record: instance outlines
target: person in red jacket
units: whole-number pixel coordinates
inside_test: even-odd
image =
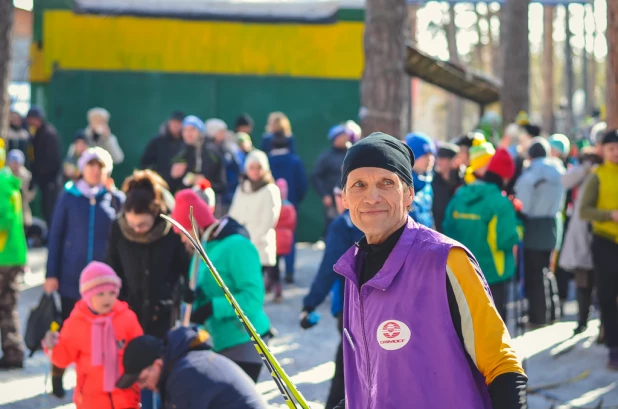
[[[44,349],[50,356],[52,364],[64,369],[72,363],[76,364],[77,382],[73,397],[77,409],[136,409],[140,407],[140,393],[138,385],[125,389],[119,389],[114,385],[124,371],[122,364],[125,348],[129,341],[144,334],[136,316],[129,308],[127,303],[117,299],[121,285],[121,281],[112,268],[103,263],[94,261],[86,266],[80,275],[80,292],[82,299],[77,302],[70,316],[65,322],[59,334],[48,332],[43,342]]]
[[[294,245],[294,235],[297,223],[297,214],[294,205],[287,199],[288,195],[288,185],[286,180],[282,178],[276,179],[276,185],[278,186],[281,193],[282,201],[282,206],[278,222],[275,228],[276,234],[277,252],[277,256],[279,260],[279,268],[281,271],[281,258],[291,253]]]

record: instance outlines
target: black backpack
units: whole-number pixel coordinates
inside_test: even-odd
[[[42,348],[41,343],[47,331],[49,331],[53,321],[60,325],[62,324],[61,305],[58,293],[49,294],[45,293],[41,296],[38,306],[32,309],[28,318],[24,339],[27,347],[30,351],[30,358],[38,350]]]

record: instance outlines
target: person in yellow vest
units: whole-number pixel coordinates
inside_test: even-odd
[[[605,332],[605,342],[609,350],[609,357],[608,368],[618,371],[618,305],[616,301],[618,296],[618,149],[618,130],[614,129],[606,132],[602,140],[604,163],[594,170],[583,193],[580,214],[581,219],[592,221],[593,231],[592,253],[602,320]]]

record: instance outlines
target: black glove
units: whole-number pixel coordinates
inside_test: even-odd
[[[304,329],[308,329],[314,326],[318,323],[318,319],[320,319],[312,316],[312,314],[314,310],[314,308],[306,308],[301,312],[300,319],[300,326]]]
[[[212,302],[210,302],[192,311],[191,315],[190,320],[193,323],[199,324],[203,324],[206,320],[212,316],[213,312]]]

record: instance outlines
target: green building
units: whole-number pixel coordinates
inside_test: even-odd
[[[279,3],[265,4],[183,1],[183,8],[170,10],[175,2],[170,0],[165,4],[140,0],[130,2],[114,0],[35,0],[31,74],[32,102],[44,106],[51,122],[57,126],[66,150],[76,130],[85,126],[87,109],[97,106],[105,107],[111,114],[110,125],[125,152],[126,160],[113,171],[117,184],[137,166],[143,149],[172,111],[179,110],[205,118],[218,117],[231,125],[238,114],[246,111],[255,119],[254,144],[259,147],[267,116],[271,111],[283,111],[289,116],[297,142],[297,149],[310,174],[317,155],[328,146],[327,131],[333,125],[348,119],[356,119],[359,111],[359,82],[363,66],[363,14],[361,9],[343,9],[331,2],[293,4]],[[301,208],[298,237],[299,241],[314,241],[321,235],[323,221],[321,202],[312,189]]]

